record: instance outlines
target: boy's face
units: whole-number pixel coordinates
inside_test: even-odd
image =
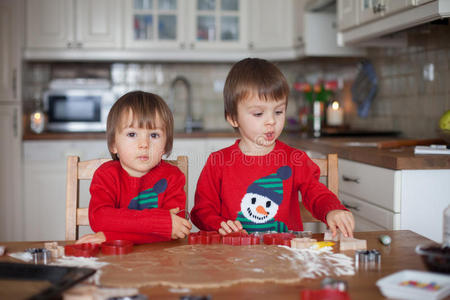
[[[246,153],[263,155],[268,153],[273,149],[276,140],[283,130],[285,120],[286,104],[286,98],[278,101],[272,100],[261,100],[256,94],[252,94],[248,98],[243,100],[238,103],[236,120],[232,120],[229,115],[226,120],[234,127],[238,127],[241,137],[240,148]]]
[[[165,151],[166,137],[160,118],[157,118],[156,122],[157,128],[153,129],[140,128],[133,121],[133,117],[131,112],[127,112],[121,120],[121,124],[115,134],[115,143],[110,151],[118,155],[122,167],[127,171],[130,176],[136,177],[140,177],[144,175],[154,167],[159,164]]]

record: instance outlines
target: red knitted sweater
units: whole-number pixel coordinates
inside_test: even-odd
[[[313,216],[326,223],[326,216],[329,211],[337,209],[346,209],[329,189],[319,181],[320,168],[302,151],[288,146],[277,140],[275,147],[269,154],[262,156],[246,156],[239,150],[239,139],[235,144],[229,147],[213,153],[209,157],[198,180],[194,207],[191,212],[191,220],[201,230],[219,230],[221,221],[236,220],[245,221],[244,228],[252,231],[275,230],[279,231],[292,230],[303,230],[303,226],[300,213],[298,192],[302,194],[302,200],[306,208],[312,212]]]
[[[94,174],[90,187],[91,199],[89,205],[89,219],[91,228],[94,232],[103,231],[107,240],[125,239],[138,243],[147,243],[171,240],[172,223],[169,209],[179,207],[181,211],[185,206],[186,196],[184,190],[185,178],[183,173],[178,168],[163,161],[142,177],[131,177],[121,166],[119,161],[109,161],[100,166]]]

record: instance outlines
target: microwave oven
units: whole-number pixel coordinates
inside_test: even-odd
[[[64,88],[60,87],[55,89],[51,89],[45,92],[43,100],[44,110],[47,116],[47,131],[70,132],[102,132],[106,131],[106,122],[109,111],[114,102],[114,97],[109,88],[94,88],[90,86],[84,88],[73,86]]]

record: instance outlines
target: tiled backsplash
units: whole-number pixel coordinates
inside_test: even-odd
[[[341,99],[344,104],[345,114],[345,123],[352,127],[381,130],[380,129],[402,131],[406,137],[429,137],[437,135],[438,121],[441,114],[450,108],[450,25],[427,24],[407,32],[407,47],[395,48],[370,48],[368,58],[375,67],[379,84],[378,93],[373,102],[367,118],[361,118],[357,115],[355,105],[349,98]],[[33,95],[40,95],[47,87],[50,80],[55,78],[97,77],[111,79],[114,93],[119,96],[128,91],[138,89],[159,94],[169,103],[173,103],[176,129],[183,130],[186,107],[186,92],[181,84],[176,85],[173,94],[169,93],[172,80],[177,76],[183,76],[190,80],[194,119],[201,119],[205,129],[212,130],[232,129],[224,120],[223,111],[222,88],[231,64],[225,63],[64,63],[30,63],[26,64],[24,83],[25,111],[31,110]],[[297,79],[314,83],[319,79],[328,80],[341,79],[350,83],[356,76],[358,59],[328,58],[311,58],[301,61],[277,63],[291,86]],[[292,92],[288,108],[288,116],[296,119],[298,108],[304,101],[298,93]],[[434,78],[431,82],[424,79],[423,72],[431,63],[434,68]]]

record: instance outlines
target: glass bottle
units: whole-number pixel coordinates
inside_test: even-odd
[[[30,128],[33,132],[38,134],[43,132],[45,128],[45,115],[42,108],[42,102],[40,97],[38,93],[37,93],[33,96],[34,108],[30,115]]]

